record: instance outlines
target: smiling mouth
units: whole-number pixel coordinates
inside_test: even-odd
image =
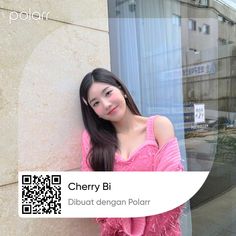
[[[114,107],[111,111],[110,111],[106,114],[109,115],[119,106]]]

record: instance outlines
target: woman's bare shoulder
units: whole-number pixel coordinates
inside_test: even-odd
[[[159,145],[159,147],[163,146],[165,144],[171,139],[175,137],[174,128],[172,123],[169,118],[168,118],[164,116],[159,115],[155,117],[154,122],[154,134],[157,141]]]

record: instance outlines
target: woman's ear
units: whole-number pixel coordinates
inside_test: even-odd
[[[126,96],[127,98],[127,96],[120,85],[118,87],[119,89],[122,93],[124,97]]]

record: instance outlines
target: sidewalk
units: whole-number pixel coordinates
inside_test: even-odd
[[[220,196],[193,210],[192,211],[192,224],[193,230],[192,236],[236,236],[236,186],[234,188],[225,193]]]

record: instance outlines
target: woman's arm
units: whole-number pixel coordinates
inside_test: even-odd
[[[184,170],[183,166],[181,162],[181,155],[177,138],[175,136],[174,130],[173,126],[171,122],[167,117],[161,116],[156,116],[154,122],[154,134],[157,142],[159,146],[159,149],[156,155],[155,160],[155,165],[154,167],[155,171],[182,171]]]
[[[169,141],[175,137],[174,128],[171,122],[167,117],[163,116],[156,116],[154,120],[154,134],[157,142],[160,148],[164,145]]]

